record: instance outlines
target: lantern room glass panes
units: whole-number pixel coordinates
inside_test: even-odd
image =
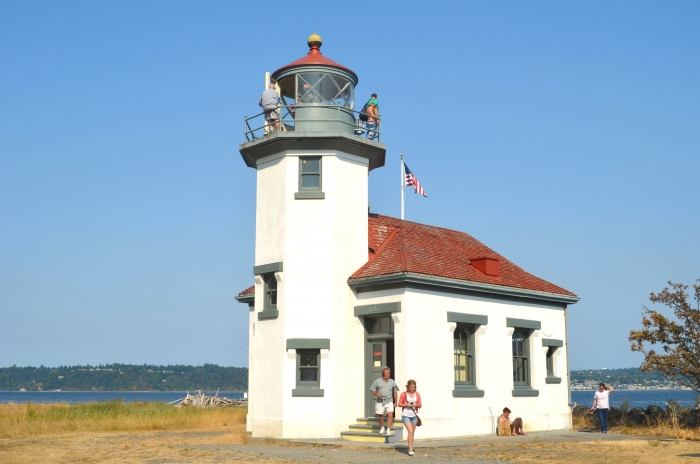
[[[473,383],[473,376],[472,372],[473,362],[473,355],[472,350],[471,335],[469,331],[466,327],[458,326],[454,332],[454,380],[456,385],[461,384],[467,385]]]
[[[351,81],[343,77],[328,73],[316,72],[297,73],[297,93],[296,100],[297,104],[317,104],[336,105],[352,109],[354,106],[354,87]]]
[[[513,334],[512,339],[513,371],[513,377],[514,385],[528,385],[529,380],[528,375],[528,360],[527,337],[523,331],[516,329]]]

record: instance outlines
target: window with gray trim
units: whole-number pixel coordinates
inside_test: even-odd
[[[315,191],[320,192],[322,189],[321,166],[321,157],[300,157],[299,178],[299,191]]]
[[[296,349],[297,369],[296,383],[297,387],[320,387],[320,349]]]
[[[530,381],[529,348],[528,343],[529,331],[521,328],[515,328],[512,338],[513,373],[513,381],[515,386],[530,386]]]
[[[264,299],[263,310],[275,310],[277,307],[277,281],[274,273],[269,273],[261,275],[264,285]]]
[[[557,348],[558,347],[550,346],[547,351],[546,357],[546,361],[547,375],[551,377],[555,377],[554,368],[554,354]]]
[[[474,332],[474,325],[458,324],[453,333],[454,377],[455,389],[475,387],[474,353],[475,349]]]

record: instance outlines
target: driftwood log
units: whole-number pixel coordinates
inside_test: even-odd
[[[247,404],[247,400],[241,399],[234,400],[227,398],[218,396],[218,389],[216,395],[212,396],[205,395],[202,391],[192,395],[188,391],[185,398],[173,401],[167,404],[175,405],[177,407],[187,406],[204,407],[208,407],[212,408],[217,407],[230,407],[243,405]]]

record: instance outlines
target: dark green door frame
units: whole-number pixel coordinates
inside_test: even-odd
[[[394,333],[372,334],[368,333],[370,320],[376,318],[368,317],[363,317],[363,321],[365,328],[366,347],[365,352],[365,417],[372,417],[376,416],[374,406],[376,399],[369,391],[372,384],[375,380],[381,377],[381,371],[384,366],[388,366],[391,370],[392,375],[391,378],[394,378]]]

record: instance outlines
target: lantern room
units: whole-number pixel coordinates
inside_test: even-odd
[[[271,77],[278,82],[280,94],[286,106],[292,104],[296,106],[315,105],[334,105],[349,109],[353,109],[355,105],[354,96],[354,89],[358,82],[358,77],[353,71],[326,57],[320,51],[322,44],[321,37],[314,33],[309,38],[307,43],[310,49],[306,56],[276,70]]]
[[[358,77],[352,70],[324,56],[321,51],[322,38],[315,33],[308,38],[309,52],[305,56],[274,71],[269,77],[276,83],[280,96],[281,132],[330,132],[361,135],[365,132],[359,113],[355,108],[355,88],[358,82]],[[256,117],[246,118],[246,141],[252,141],[263,135],[258,132],[263,126],[258,120],[250,121]],[[379,130],[375,130],[373,139],[379,140]],[[271,132],[266,129],[265,136]]]

